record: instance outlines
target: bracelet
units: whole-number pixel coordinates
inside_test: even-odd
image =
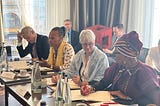
[[[79,80],[78,85],[81,86],[81,82],[83,81]]]
[[[93,87],[93,92],[96,92],[96,90],[93,86],[92,89]]]
[[[131,100],[133,99],[127,96],[126,99],[127,100]]]
[[[89,85],[89,86],[91,89],[91,93],[97,92],[95,91],[97,90],[93,87]]]

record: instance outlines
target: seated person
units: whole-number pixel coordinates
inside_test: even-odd
[[[68,43],[64,41],[63,42],[63,38],[65,35],[65,28],[63,27],[56,27],[52,29],[49,35],[50,50],[48,60],[44,60],[40,61],[40,66],[44,67],[53,68],[54,71],[62,71],[68,69],[70,66],[70,64],[74,55],[74,50],[72,46]]]
[[[122,99],[132,100],[140,106],[145,106],[148,104],[154,104],[158,106],[160,105],[160,86],[158,83],[158,79],[157,79],[155,71],[149,66],[137,60],[136,56],[138,55],[140,51],[142,46],[142,42],[139,39],[138,34],[134,31],[131,32],[123,35],[115,44],[115,49],[114,53],[116,56],[116,63],[112,64],[113,65],[108,68],[107,68],[105,72],[104,77],[101,81],[91,86],[82,86],[81,89],[81,94],[83,95],[87,95],[94,91],[103,90],[106,88],[106,90],[110,90],[111,95],[117,96],[118,97]]]
[[[113,54],[114,48],[113,46],[116,41],[117,40],[121,37],[123,36],[124,32],[123,24],[117,24],[113,26],[112,31],[113,29],[112,43],[110,49],[103,49],[103,51],[109,55],[109,54]]]
[[[158,45],[159,46],[155,47],[150,48],[150,49],[146,58],[146,64],[147,64],[156,70],[160,76],[160,41],[159,39]]]
[[[70,69],[65,71],[66,75],[67,73],[69,77],[72,78],[75,83],[80,85],[92,84],[96,82],[101,80],[102,79],[104,74],[104,70],[108,67],[109,67],[109,63],[106,55],[100,50],[95,46],[95,37],[94,33],[90,30],[82,30],[82,32],[80,34],[80,43],[82,44],[82,48],[74,57],[71,63]],[[53,81],[56,82],[57,80],[57,76],[53,76]]]
[[[43,59],[47,59],[48,57],[49,52],[49,48],[48,37],[43,35],[40,35],[36,33],[35,32],[30,26],[28,26],[24,27],[21,31],[20,33],[19,31],[17,35],[18,43],[17,49],[21,58],[27,56],[25,55],[31,54],[31,57],[34,58],[38,58],[39,60]],[[28,45],[25,48],[24,50],[23,48],[22,40],[23,38],[28,41]]]
[[[115,62],[115,56],[113,55],[114,47],[113,46],[116,41],[121,37],[123,36],[124,32],[123,24],[117,24],[113,26],[112,31],[113,29],[112,43],[110,49],[103,49],[103,51],[107,54],[109,62],[109,66],[110,65]]]

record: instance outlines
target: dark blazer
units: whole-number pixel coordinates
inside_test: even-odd
[[[71,44],[74,49],[75,53],[77,53],[82,47],[79,41],[79,33],[77,31],[71,30]]]
[[[48,58],[49,50],[50,46],[49,45],[48,37],[46,36],[41,35],[37,34],[36,47],[36,49],[37,55],[40,61],[43,57],[43,59],[47,59]],[[27,56],[25,55],[31,54],[32,58],[33,56],[32,52],[33,44],[29,43],[28,44],[27,46],[24,50],[21,44],[21,46],[17,46],[17,49],[21,58]]]

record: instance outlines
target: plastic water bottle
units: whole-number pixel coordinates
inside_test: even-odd
[[[7,52],[5,47],[3,46],[2,45],[1,56],[1,71],[8,71],[8,65]]]
[[[35,66],[35,72],[33,72],[33,77],[31,81],[32,81],[32,84],[31,85],[33,93],[41,93],[42,92],[42,88],[41,77],[41,73],[39,67],[39,61],[36,61],[36,66],[35,64],[36,68]]]
[[[33,86],[34,82],[34,78],[36,66],[36,61],[33,61],[33,66],[31,74],[31,91],[35,90],[34,89],[34,84]]]
[[[63,96],[64,102],[64,106],[71,106],[72,102],[71,91],[70,92],[70,87],[68,83],[68,78],[66,74],[64,77],[64,85]]]

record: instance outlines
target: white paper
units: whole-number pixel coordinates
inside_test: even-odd
[[[72,97],[72,101],[78,100],[93,101],[103,101],[101,102],[111,101],[112,97],[108,91],[97,91],[86,96],[81,95],[80,90],[71,90]]]
[[[74,83],[71,78],[70,80],[69,78],[68,82],[70,86],[70,89],[80,89],[80,86],[79,85]]]
[[[23,86],[17,86],[16,88],[16,92],[20,95],[24,97],[27,92],[26,88],[25,90]]]
[[[12,72],[2,72],[1,77],[10,79],[14,79],[14,78],[16,74]]]
[[[26,61],[12,61],[14,62],[10,62],[8,63],[10,68],[14,70],[28,69],[32,68],[31,67],[27,65]]]

